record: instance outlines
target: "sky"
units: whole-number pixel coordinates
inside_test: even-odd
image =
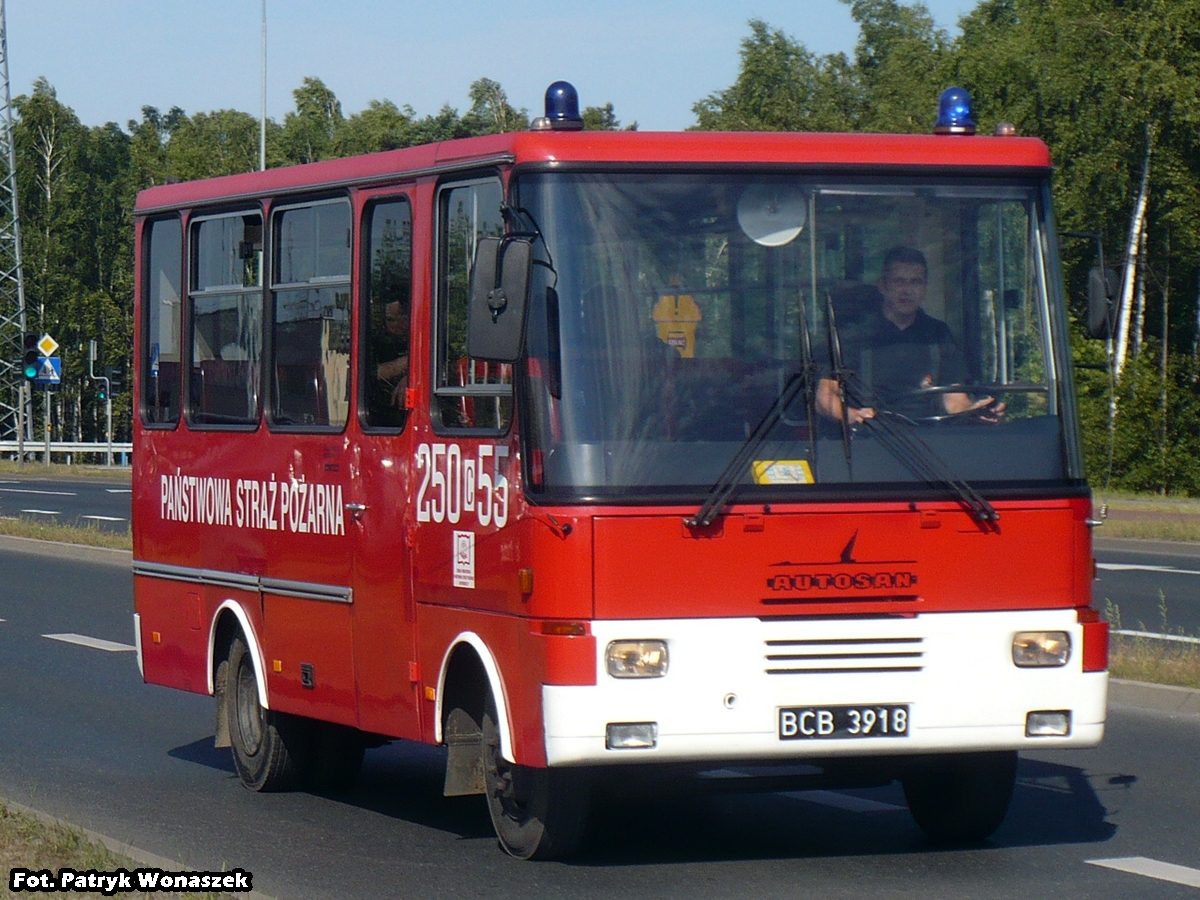
[[[837,0],[591,0],[522,0],[518,3],[384,0],[267,0],[267,117],[280,123],[294,105],[292,94],[305,77],[319,77],[338,97],[347,116],[363,110],[373,99],[411,106],[419,117],[435,113],[445,104],[465,113],[470,83],[484,76],[500,83],[513,106],[540,115],[545,87],[562,78],[576,85],[582,107],[612,103],[622,126],[637,122],[641,130],[680,130],[694,123],[692,104],[732,84],[738,73],[738,49],[753,17],[783,30],[816,54],[853,50],[858,34],[847,5]],[[4,0],[11,96],[30,93],[36,78],[44,77],[86,126],[140,119],[142,107],[181,108],[188,114],[233,108],[258,116],[262,107],[262,0]],[[976,5],[975,0],[924,0],[938,26],[956,35],[958,18]]]

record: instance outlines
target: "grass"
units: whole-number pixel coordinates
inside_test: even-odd
[[[131,873],[142,865],[130,858],[112,851],[102,843],[91,839],[80,829],[60,823],[50,823],[28,814],[11,809],[0,802],[0,869],[10,871],[18,866],[34,872],[49,870],[54,877],[60,869],[69,868],[79,871],[115,872],[122,867]],[[227,892],[189,893],[151,893],[135,891],[115,895],[125,897],[200,900],[246,896]],[[23,897],[29,895],[8,890],[11,880],[5,880],[5,897]],[[71,891],[72,896],[103,896],[100,891],[77,893]]]
[[[1113,634],[1110,641],[1109,671],[1111,677],[1146,682],[1192,688],[1200,688],[1200,643],[1167,640],[1130,635]],[[1140,622],[1128,629],[1189,638],[1183,631],[1170,625],[1165,594],[1159,591],[1159,622],[1151,628]],[[1119,605],[1107,601],[1105,615],[1113,630],[1125,630]]]
[[[1130,538],[1190,542],[1200,542],[1200,499],[1184,498],[1110,491],[1096,493],[1093,502],[1098,514],[1103,506],[1107,506],[1107,517],[1104,524],[1094,532],[1099,537]]]
[[[26,462],[22,464],[10,459],[0,459],[0,475],[19,475],[38,478],[79,477],[128,482],[130,478],[129,468],[109,467],[101,465],[68,465],[56,463],[46,466],[40,462]]]
[[[120,532],[105,530],[95,527],[75,527],[20,518],[0,518],[0,535],[20,537],[38,540],[59,542],[111,549],[132,550],[132,537],[130,531]]]

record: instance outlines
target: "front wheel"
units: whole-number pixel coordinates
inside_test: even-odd
[[[483,760],[487,802],[492,822],[502,848],[509,854],[520,859],[553,859],[568,856],[577,849],[586,827],[590,800],[590,784],[585,772],[575,769],[530,768],[507,762],[501,755],[499,730],[494,704],[489,697],[482,721]]]
[[[953,755],[925,760],[915,764],[902,775],[901,780],[910,811],[917,823],[931,839],[939,843],[957,843],[983,840],[997,829],[1006,815],[1015,783],[1018,755],[1014,750]]]

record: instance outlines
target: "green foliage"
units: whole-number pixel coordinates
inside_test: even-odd
[[[98,340],[97,374],[112,366],[124,375],[124,388],[113,395],[114,440],[128,440],[131,432],[133,237],[132,212],[138,190],[176,180],[191,180],[258,170],[260,163],[260,120],[236,109],[188,114],[177,106],[164,112],[144,105],[140,120],[130,120],[124,130],[114,123],[86,128],[45,79],[37,79],[30,94],[14,98],[17,120],[14,131],[22,228],[27,310],[31,328],[50,333],[62,346],[63,383],[49,398],[56,439],[103,440],[106,411],[88,371],[88,342]],[[528,128],[527,111],[512,107],[500,83],[482,77],[469,87],[470,110],[463,114],[447,105],[432,115],[418,117],[411,107],[373,100],[365,110],[346,117],[335,94],[319,78],[309,77],[293,93],[295,108],[282,123],[266,122],[267,163],[272,167],[395,149],[425,143]],[[620,126],[611,103],[584,111],[592,128],[617,130]],[[37,390],[34,399],[34,420],[43,421],[45,394]]]
[[[750,22],[751,35],[743,40],[741,46],[741,72],[731,87],[713,94],[693,106],[700,130],[747,130],[770,131],[807,130],[847,130],[856,126],[861,103],[849,62],[842,53],[817,58],[792,38],[757,19]]]

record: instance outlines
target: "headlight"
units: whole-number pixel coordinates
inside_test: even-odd
[[[1071,646],[1069,633],[1060,631],[1048,631],[1044,632],[1023,632],[1015,635],[1012,647],[1012,662],[1019,667],[1059,667],[1065,665],[1070,657]]]
[[[665,676],[668,668],[668,652],[666,642],[661,640],[622,640],[610,642],[606,649],[606,668],[609,675],[615,678],[652,678]]]

